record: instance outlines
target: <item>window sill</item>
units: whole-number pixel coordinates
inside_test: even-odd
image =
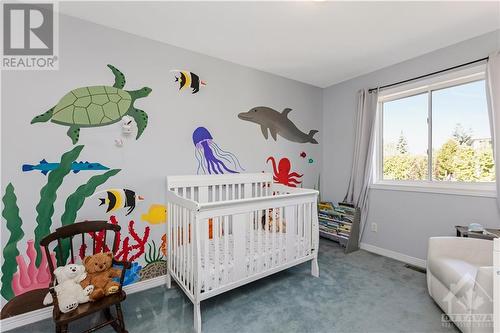
[[[429,193],[467,196],[497,198],[495,184],[480,184],[482,183],[474,184],[437,183],[425,182],[402,182],[380,181],[370,185],[370,189],[378,190],[399,191]]]

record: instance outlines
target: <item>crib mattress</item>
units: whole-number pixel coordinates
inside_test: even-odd
[[[245,259],[246,263],[246,273],[249,275],[263,271],[286,262],[286,233],[277,233],[261,230],[254,232],[253,239],[253,245],[251,248],[250,237],[247,236]],[[203,255],[201,259],[202,291],[204,291],[206,285],[208,291],[216,287],[227,279],[231,280],[234,266],[234,240],[232,235],[228,235],[228,249],[227,268],[224,247],[225,245],[225,235],[218,239],[219,246],[218,253],[218,263],[216,263],[215,256],[216,245],[214,240],[209,240],[209,251],[208,270],[205,269],[206,259]],[[305,244],[305,238],[297,238],[297,244],[301,249]],[[273,247],[273,235],[275,238]],[[218,271],[216,275],[216,267],[218,267]],[[218,276],[218,281],[216,281],[216,276]],[[259,238],[260,240],[260,250],[259,247]],[[249,254],[253,251],[253,255]],[[227,269],[227,275],[225,271]]]

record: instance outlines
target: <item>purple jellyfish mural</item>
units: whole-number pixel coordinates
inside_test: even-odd
[[[238,173],[244,170],[236,156],[229,152],[222,150],[213,140],[213,138],[209,131],[204,127],[198,127],[193,133],[193,142],[196,148],[195,155],[198,162],[198,166],[197,173],[211,174]]]

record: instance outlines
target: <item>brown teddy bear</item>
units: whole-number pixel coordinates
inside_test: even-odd
[[[106,253],[98,253],[84,258],[83,263],[88,276],[79,284],[85,289],[88,285],[94,285],[94,291],[89,296],[91,301],[96,301],[108,295],[115,293],[119,290],[120,284],[117,282],[113,281],[113,278],[121,276],[121,270],[119,269],[112,268],[113,255],[110,251]]]

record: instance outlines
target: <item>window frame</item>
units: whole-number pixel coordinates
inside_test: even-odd
[[[496,197],[496,192],[495,181],[491,182],[462,182],[440,181],[432,180],[432,92],[435,91],[469,83],[485,80],[485,72],[486,68],[485,64],[473,66],[402,85],[380,91],[377,104],[377,109],[375,129],[375,146],[373,160],[374,166],[373,181],[371,188],[383,190],[398,190],[416,192],[426,192],[448,194]],[[428,166],[428,175],[427,179],[418,181],[404,180],[393,180],[383,179],[383,103],[422,94],[428,93],[428,113],[427,117],[428,129],[428,143],[427,148]]]

